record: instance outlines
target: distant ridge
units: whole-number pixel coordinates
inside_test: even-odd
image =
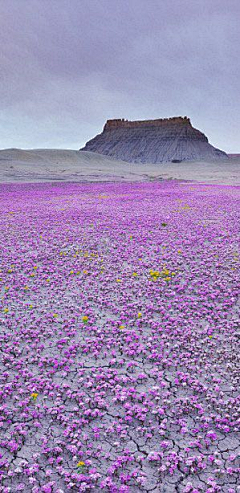
[[[201,132],[193,127],[189,117],[177,117],[149,120],[130,121],[123,119],[116,119],[108,120],[104,126],[102,133],[98,135],[86,143],[85,147],[79,150],[95,152],[125,161],[138,163],[155,163],[189,161],[206,159],[214,160],[225,159],[228,157],[226,153],[210,145],[206,136]]]

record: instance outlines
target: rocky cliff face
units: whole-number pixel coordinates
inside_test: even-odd
[[[189,118],[185,117],[174,117],[174,118],[151,120],[137,121],[130,121],[122,119],[107,120],[102,133],[98,135],[86,143],[85,147],[81,150],[86,151],[90,151],[106,155],[129,162],[152,163],[187,161],[209,159],[227,159],[227,154],[220,150],[215,148],[209,144],[207,137],[201,132],[192,126]]]

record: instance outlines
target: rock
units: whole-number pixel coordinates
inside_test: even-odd
[[[210,145],[206,136],[201,132],[193,127],[189,118],[185,117],[176,117],[172,118],[152,120],[132,121],[121,119],[107,120],[102,133],[87,142],[84,148],[80,149],[82,151],[90,151],[120,159],[124,161],[140,163],[154,163],[169,162],[178,163],[182,161],[202,160],[227,159],[228,157],[226,153]]]

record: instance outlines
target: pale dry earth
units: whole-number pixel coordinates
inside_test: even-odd
[[[139,163],[130,163],[113,159],[103,155],[85,151],[47,149],[33,150],[7,149],[0,151],[0,182],[37,182],[60,181],[80,182],[89,181],[93,182],[100,181],[143,181],[167,179],[173,179],[211,183],[228,184],[240,184],[240,155],[226,160],[216,161],[200,161],[176,163],[145,164]]]

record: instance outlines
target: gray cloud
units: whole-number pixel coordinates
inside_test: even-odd
[[[239,27],[240,4],[238,0],[193,0],[113,0],[0,0],[0,147],[45,147],[78,148],[102,129],[104,122],[107,118],[124,117],[131,119],[157,118],[166,116],[189,115],[194,125],[206,133],[213,144],[229,152],[240,152],[239,131],[240,118],[239,105],[240,101],[239,88],[240,40]]]

